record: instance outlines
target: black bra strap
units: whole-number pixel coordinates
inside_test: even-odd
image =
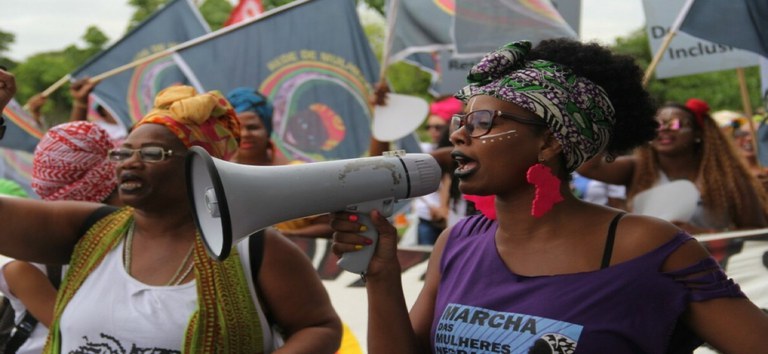
[[[600,270],[609,267],[612,255],[613,248],[615,237],[615,233],[619,220],[627,213],[621,212],[614,217],[610,224],[605,246]]]

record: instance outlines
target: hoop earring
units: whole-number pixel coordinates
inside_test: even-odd
[[[554,175],[549,167],[541,163],[543,159],[539,158],[539,163],[532,165],[528,170],[526,175],[527,181],[535,186],[535,196],[532,204],[531,215],[535,217],[541,217],[551,210],[556,203],[563,201],[563,198],[559,192],[561,181],[558,177]]]

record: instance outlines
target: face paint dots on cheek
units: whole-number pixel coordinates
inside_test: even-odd
[[[478,138],[483,144],[490,142],[499,142],[510,139],[517,136],[517,130],[511,130],[506,132],[488,135],[483,136]]]

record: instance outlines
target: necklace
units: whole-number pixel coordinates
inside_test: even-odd
[[[194,248],[194,242],[185,257],[174,274],[165,286],[174,286],[179,285],[187,278],[194,268],[194,261],[190,261]],[[134,235],[135,222],[132,222],[127,230],[123,252],[123,263],[126,271],[130,276],[130,271],[133,239]]]

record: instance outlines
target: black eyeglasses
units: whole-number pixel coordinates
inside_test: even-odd
[[[463,127],[472,138],[477,138],[488,134],[493,126],[493,121],[495,117],[504,117],[520,123],[541,126],[547,126],[546,122],[540,119],[527,118],[521,117],[500,111],[484,110],[477,110],[464,115],[456,114],[452,116],[450,127],[450,132],[452,133]]]
[[[167,150],[157,146],[148,146],[137,149],[134,149],[122,147],[113,149],[108,152],[108,157],[111,161],[120,162],[130,159],[137,151],[142,161],[151,163],[163,161],[168,158],[175,156],[173,151],[169,149]]]

